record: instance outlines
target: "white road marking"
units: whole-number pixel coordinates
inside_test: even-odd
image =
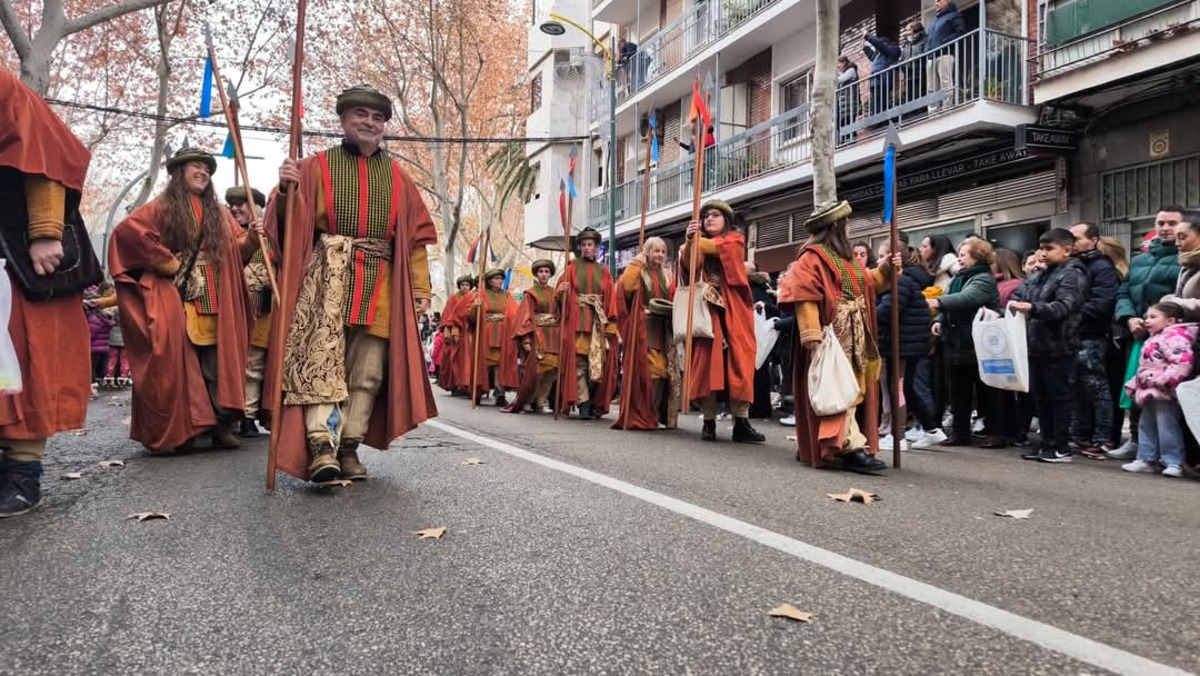
[[[1190,676],[1188,672],[1134,654],[871,565],[675,498],[602,474],[566,463],[432,419],[426,425],[488,448],[610,489],[758,543],[795,557],[950,613],[1102,669],[1129,676]]]

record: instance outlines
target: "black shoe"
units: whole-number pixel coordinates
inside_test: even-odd
[[[502,408],[507,407],[509,402],[505,396],[502,394],[496,398],[495,405]]]
[[[260,433],[256,423],[253,419],[247,418],[243,418],[240,424],[238,435],[243,438],[254,438],[259,437]]]
[[[833,467],[835,469],[863,474],[872,474],[888,468],[887,464],[883,461],[869,455],[863,449],[835,456]]]
[[[735,418],[733,427],[732,440],[739,443],[749,443],[758,444],[765,443],[766,439],[765,435],[758,432],[752,427],[747,418]]]
[[[1039,446],[1035,446],[1031,445],[1028,451],[1021,454],[1020,458],[1024,460],[1037,461],[1041,456],[1043,449]]]
[[[4,484],[0,488],[0,519],[22,515],[32,510],[41,503],[40,480],[42,473],[42,466],[40,462],[9,462],[5,464]]]
[[[1073,462],[1072,455],[1069,451],[1063,450],[1047,450],[1042,451],[1037,459],[1039,462],[1057,464]]]
[[[717,441],[716,430],[716,424],[715,420],[704,420],[702,428],[702,441]]]
[[[589,420],[594,419],[593,406],[590,400],[579,405],[578,418],[580,420]]]

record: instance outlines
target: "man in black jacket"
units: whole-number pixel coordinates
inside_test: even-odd
[[[1071,454],[1068,449],[1070,414],[1073,404],[1073,389],[1071,381],[1079,345],[1079,327],[1083,317],[1082,310],[1088,295],[1087,274],[1082,261],[1072,256],[1075,239],[1070,231],[1062,228],[1053,228],[1038,239],[1045,256],[1045,269],[1031,277],[1014,293],[1011,309],[1027,314],[1027,343],[1030,362],[1030,383],[1041,430],[1042,448],[1022,455],[1023,459],[1052,463],[1071,462]]]
[[[1078,448],[1088,457],[1103,458],[1105,453],[1113,448],[1111,444],[1113,408],[1106,367],[1112,334],[1112,321],[1120,280],[1112,261],[1098,249],[1100,231],[1093,223],[1081,222],[1069,228],[1075,239],[1075,258],[1081,262],[1086,270],[1089,292],[1082,309],[1082,318],[1079,329],[1080,347],[1076,357],[1075,413],[1072,434]]]

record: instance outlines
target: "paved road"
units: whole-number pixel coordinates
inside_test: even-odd
[[[237,451],[149,459],[125,438],[126,397],[107,394],[92,407],[87,436],[61,435],[53,446],[46,507],[31,516],[0,523],[0,674],[631,674],[1140,674],[1200,672],[1200,597],[1197,593],[1200,483],[1121,474],[1115,463],[1080,462],[1060,467],[1021,462],[1013,451],[912,452],[900,473],[874,478],[810,470],[793,461],[784,427],[772,426],[766,447],[700,443],[698,420],[687,418],[684,431],[633,434],[609,431],[606,423],[505,415],[439,395],[442,417],[387,453],[367,452],[370,481],[348,488],[317,491],[283,476],[274,496],[262,492],[266,440]],[[837,503],[826,496],[854,486],[876,492],[883,500],[869,506]],[[768,617],[768,611],[786,602],[815,615],[808,625]],[[171,520],[134,523],[124,516],[146,510],[168,511]],[[1032,519],[1016,521],[993,515],[1007,509],[1033,509]],[[418,540],[413,531],[445,526],[443,540]],[[125,469],[99,469],[98,459],[125,458]],[[57,479],[70,470],[86,473],[80,482]]]

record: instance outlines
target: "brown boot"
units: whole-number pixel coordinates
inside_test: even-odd
[[[367,478],[367,471],[364,465],[360,461],[357,454],[358,443],[348,443],[338,450],[337,459],[341,468],[341,478],[352,480],[362,480]]]
[[[328,440],[309,440],[308,449],[310,460],[309,468],[310,480],[315,483],[323,483],[339,478],[341,470],[332,445]]]
[[[214,448],[225,449],[236,449],[240,447],[240,443],[234,431],[234,423],[227,421],[220,421],[211,433],[211,443]]]

